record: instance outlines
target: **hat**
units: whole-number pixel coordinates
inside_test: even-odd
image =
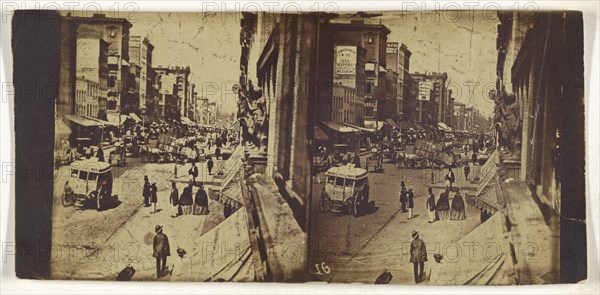
[[[418,231],[414,230],[412,232],[412,237],[415,238],[419,236],[419,235]]]
[[[403,181],[401,181],[401,186],[405,186],[405,182]]]
[[[148,179],[148,176],[146,175],[144,175],[144,179]]]
[[[155,228],[155,232],[161,232],[162,230],[162,226],[158,225],[156,225]]]
[[[435,262],[440,262],[443,258],[443,256],[439,254],[435,253],[437,254],[434,254],[434,259],[437,261]]]
[[[408,190],[412,192],[414,190],[412,188],[408,189]]]

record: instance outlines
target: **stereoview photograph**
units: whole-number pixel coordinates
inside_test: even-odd
[[[15,11],[12,22],[12,52],[14,59],[16,160],[26,164],[16,182],[16,237],[21,249],[38,249],[16,256],[17,276],[23,278],[77,280],[237,282],[310,282],[421,285],[511,285],[573,283],[586,279],[583,18],[578,11],[476,11],[291,13],[246,12],[242,13],[141,12],[128,16],[78,11]],[[41,179],[28,177],[28,166],[38,162],[52,169]]]

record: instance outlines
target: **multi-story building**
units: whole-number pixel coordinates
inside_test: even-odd
[[[148,38],[139,36],[130,36],[129,47],[129,53],[130,57],[129,61],[131,65],[139,65],[140,69],[139,74],[139,89],[138,93],[139,99],[138,98],[139,104],[137,108],[141,114],[146,114],[148,108],[149,100],[154,99],[151,88],[153,84],[150,78],[150,72],[152,68],[152,55],[154,47],[150,42]]]
[[[348,124],[356,125],[356,118],[355,114],[356,110],[355,105],[355,95],[356,91],[354,88],[350,87],[340,84],[333,85],[332,110],[332,121],[337,123]]]
[[[418,81],[413,78],[411,74],[405,71],[404,76],[404,80],[403,95],[402,104],[403,122],[411,122],[422,123],[422,101],[417,99],[418,93]]]
[[[452,127],[456,130],[465,131],[467,130],[466,125],[466,120],[465,111],[466,107],[465,103],[455,102],[453,108],[454,109],[453,114],[453,120]]]
[[[75,105],[76,114],[81,114],[96,118],[106,118],[107,100],[108,68],[108,43],[101,39],[82,38],[77,40],[76,57],[76,76],[77,78],[76,85],[77,90],[76,95]],[[97,100],[93,103],[91,99]]]
[[[127,91],[126,87],[126,80],[129,75],[129,31],[132,25],[126,18],[111,18],[107,17],[103,14],[95,14],[91,17],[78,17],[67,15],[67,19],[73,22],[78,39],[102,39],[108,43],[108,80],[107,85],[108,91],[107,95],[108,105],[108,110],[115,110],[119,111],[122,109],[121,102]]]
[[[78,77],[76,80],[75,112],[76,115],[95,118],[99,118],[101,114],[106,112],[107,103],[106,98],[101,96],[102,91],[99,82]]]
[[[364,110],[357,113],[363,113],[366,120],[373,120],[379,117],[383,118],[391,112],[386,111],[392,102],[392,95],[383,91],[383,85],[387,71],[386,66],[386,57],[387,35],[391,32],[385,26],[377,24],[365,24],[363,20],[349,23],[324,23],[320,29],[320,37],[318,70],[320,79],[318,81],[318,121],[329,121],[331,114],[331,102],[332,86],[336,83],[328,77],[334,77],[333,71],[339,68],[334,67],[336,54],[332,55],[331,52],[339,51],[340,46],[351,46],[356,47],[357,62],[355,67],[356,81],[356,96],[359,108],[361,103],[364,90]],[[364,84],[359,82],[364,79]]]
[[[446,82],[448,77],[446,73],[439,73],[435,72],[427,73],[423,73],[415,72],[410,75],[418,82],[419,88],[419,93],[417,98],[419,101],[419,113],[417,116],[421,119],[420,122],[426,125],[437,126],[437,122],[444,122],[446,117],[447,107],[449,104],[447,100]]]
[[[178,113],[178,118],[187,117],[188,101],[190,99],[189,86],[190,66],[182,67],[177,66],[173,67],[163,67],[159,66],[154,68],[157,74],[157,80],[166,81],[168,85],[172,82],[177,86],[176,91],[170,88],[170,84],[163,88],[161,93],[167,93],[164,91],[171,91],[170,95],[175,97],[177,102],[175,107]],[[163,107],[167,107],[163,97]]]

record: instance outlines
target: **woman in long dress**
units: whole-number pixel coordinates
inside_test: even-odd
[[[437,202],[436,206],[436,210],[437,210],[439,214],[440,220],[448,220],[449,216],[450,205],[449,202],[449,191],[447,187],[446,189],[440,196],[440,197]]]
[[[426,205],[428,216],[428,222],[431,223],[435,222],[436,218],[436,204],[435,197],[432,191],[432,187],[428,188],[428,196]]]
[[[201,183],[195,197],[194,208],[194,215],[206,215],[209,213],[208,206],[208,197],[206,192],[203,187],[203,184]]]
[[[458,191],[452,200],[451,213],[450,219],[453,220],[462,220],[466,219],[465,205],[464,200],[460,194],[460,191]]]

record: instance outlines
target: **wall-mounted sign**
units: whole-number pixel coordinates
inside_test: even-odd
[[[356,74],[357,52],[357,46],[336,46],[335,67],[335,73],[339,75],[352,75]]]
[[[397,42],[388,42],[386,46],[386,53],[398,53],[398,46],[399,46]]]
[[[419,82],[419,86],[418,99],[421,100],[426,100],[426,101],[430,100],[431,91],[432,87],[432,82],[426,81],[421,81]]]

